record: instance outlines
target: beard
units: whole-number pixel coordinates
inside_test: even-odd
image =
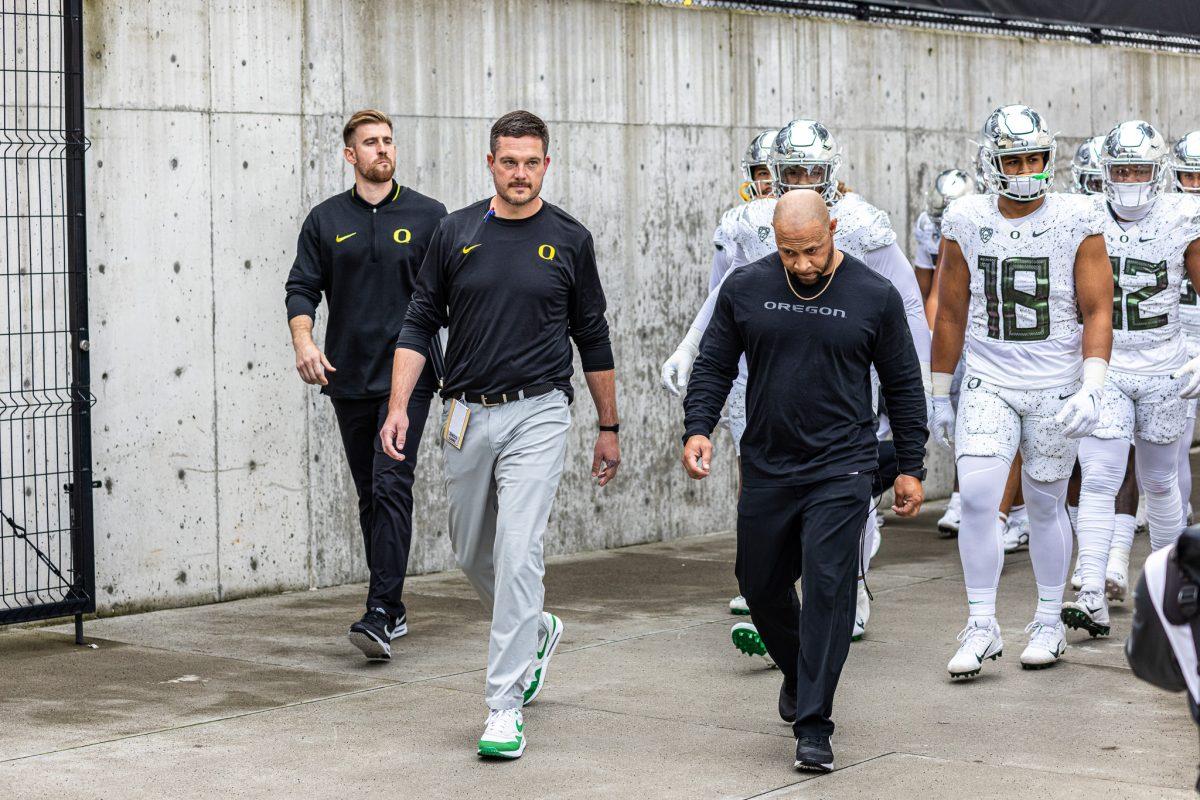
[[[524,186],[516,188],[529,188],[529,194],[525,196],[517,195],[511,191],[512,187],[505,187],[505,189],[497,192],[503,200],[510,205],[520,207],[532,201],[538,197],[540,193],[540,187],[535,187],[531,184],[525,184]]]
[[[384,183],[391,180],[395,170],[394,163],[383,161],[376,161],[365,169],[358,170],[362,176],[373,183]]]
[[[805,277],[793,272],[799,282],[809,286],[816,284],[821,278],[828,275],[832,266],[836,252],[836,247],[831,247],[828,255],[819,271],[814,274],[810,277]]]

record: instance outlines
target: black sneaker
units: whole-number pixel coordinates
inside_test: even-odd
[[[360,649],[370,661],[386,661],[391,659],[391,642],[397,623],[382,609],[376,608],[366,612],[362,618],[351,626],[348,637],[351,643]]]
[[[392,619],[392,624],[390,634],[391,641],[406,635],[408,631],[406,615],[406,612],[402,612],[399,616]]]
[[[783,721],[790,724],[795,722],[796,712],[797,699],[794,685],[791,689],[784,680],[779,693],[778,704],[779,715]]]
[[[833,754],[828,737],[804,737],[797,740],[795,768],[799,770],[827,773],[833,770]]]

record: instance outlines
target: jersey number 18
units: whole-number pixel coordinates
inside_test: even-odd
[[[1049,258],[1011,257],[1000,262],[993,256],[979,256],[978,263],[983,274],[988,322],[988,337],[1004,341],[1023,342],[1043,341],[1049,337],[1050,329],[1049,296]],[[1032,274],[1034,285],[1032,293],[1016,288],[1016,276],[1020,273]],[[1017,305],[1031,310],[1034,315],[1034,324],[1025,326],[1020,325],[1017,316]]]

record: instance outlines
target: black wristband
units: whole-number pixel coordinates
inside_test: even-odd
[[[599,425],[599,430],[602,432],[611,432],[615,434],[619,434],[619,424],[612,425]]]

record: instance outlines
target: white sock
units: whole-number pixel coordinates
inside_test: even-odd
[[[1079,507],[1076,505],[1067,505],[1067,512],[1071,525],[1072,531],[1078,531],[1078,521]]]
[[[1038,601],[1034,619],[1045,625],[1053,625],[1059,622],[1062,609],[1065,583],[1054,587],[1037,584]]]
[[[1113,553],[1122,553],[1124,560],[1127,564],[1137,526],[1136,517],[1128,514],[1116,514],[1115,519],[1114,533],[1110,550],[1110,561]]]
[[[1021,505],[1012,507],[1008,515],[1008,520],[1014,522],[1028,522],[1028,513],[1025,505]]]
[[[985,627],[995,621],[997,588],[978,590],[967,588],[969,618],[971,623],[978,626]]]
[[[958,459],[957,467],[962,494],[962,520],[958,540],[958,545],[968,597],[969,611],[973,624],[984,626],[994,622],[997,588],[1003,564],[1003,544],[997,513],[1003,491],[1004,482],[1009,470],[1009,463],[998,457],[963,456]]]
[[[1044,624],[1052,624],[1058,621],[1061,612],[1063,591],[1067,579],[1072,548],[1072,538],[1065,509],[1065,500],[1068,479],[1047,482],[1037,481],[1025,473],[1022,477],[1023,493],[1029,509],[1031,526],[1030,556],[1038,592],[1038,603],[1035,618]]]
[[[1178,447],[1176,443],[1164,444],[1151,443],[1138,438],[1136,442],[1135,453],[1138,475],[1146,491],[1147,503],[1147,518],[1152,549],[1157,550],[1174,543],[1182,530],[1183,510],[1178,488],[1177,465],[1176,459]]]

